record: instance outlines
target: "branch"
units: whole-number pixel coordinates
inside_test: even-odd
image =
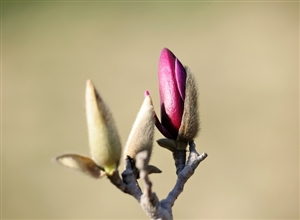
[[[169,220],[173,219],[171,210],[167,210],[162,207],[161,206],[158,198],[156,194],[152,192],[152,183],[149,178],[148,159],[149,156],[147,151],[143,151],[139,153],[138,153],[136,157],[136,165],[140,172],[140,177],[144,184],[144,188],[143,193],[141,197],[140,204],[146,214],[152,219],[156,219]]]
[[[190,151],[189,156],[187,162],[183,170],[178,174],[176,183],[174,187],[170,193],[168,194],[167,198],[161,201],[163,207],[170,209],[172,208],[177,198],[182,192],[184,188],[184,186],[187,181],[193,174],[195,170],[202,161],[208,156],[206,153],[201,153],[203,154],[199,155],[195,148],[195,144],[196,143],[192,142],[188,144],[190,145],[189,146]]]
[[[117,171],[114,172],[113,175],[109,176],[108,177],[112,184],[125,193],[126,193],[133,196],[138,202],[140,202],[140,198],[142,194],[141,190],[138,184],[134,175],[133,171],[129,158],[125,159],[125,169],[122,174],[123,181],[119,175],[119,172]]]
[[[184,169],[186,161],[186,150],[173,149],[175,150],[172,152],[174,161],[175,162],[176,172],[177,175]]]
[[[198,154],[195,147],[196,146],[194,142],[189,142],[189,155],[184,167],[181,171],[178,172],[176,184],[166,198],[160,201],[157,196],[152,190],[152,183],[149,178],[149,156],[147,151],[142,151],[136,155],[136,162],[135,166],[139,171],[139,175],[144,185],[143,192],[141,189],[136,179],[136,176],[133,171],[135,169],[134,165],[130,162],[130,158],[125,159],[125,169],[122,175],[123,181],[116,170],[112,175],[108,177],[113,184],[118,188],[125,193],[132,195],[140,204],[145,213],[152,219],[171,220],[173,219],[172,208],[175,202],[178,197],[183,191],[185,184],[188,180],[193,174],[200,163],[208,156],[206,153]],[[176,166],[177,172],[178,170],[178,166]],[[176,161],[176,158],[173,159]]]

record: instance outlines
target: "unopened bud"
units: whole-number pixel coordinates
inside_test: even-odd
[[[118,133],[112,115],[90,80],[87,80],[86,87],[86,109],[88,130],[89,142],[90,146],[90,150],[92,158],[97,165],[103,168],[108,175],[111,175],[118,167],[121,154],[121,145]]]
[[[154,127],[154,111],[152,101],[150,95],[146,95],[146,96],[140,109],[132,128],[126,144],[124,154],[125,158],[128,156],[134,159],[137,154],[138,153],[145,150],[148,152],[149,159],[152,152],[153,141]]]

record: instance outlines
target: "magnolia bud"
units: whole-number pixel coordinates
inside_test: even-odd
[[[108,107],[107,107],[90,80],[87,80],[86,87],[86,110],[88,131],[90,150],[92,158],[97,165],[103,168],[108,175],[112,175],[112,174],[118,167],[121,154],[121,145],[118,133],[113,119]]]
[[[181,142],[183,143],[177,143],[175,148],[170,143],[172,142],[162,143],[167,149],[186,149],[187,143],[193,140],[196,136],[199,130],[199,121],[197,101],[197,90],[195,81],[193,75],[189,72],[188,68],[183,66],[176,56],[172,52],[166,48],[164,48],[161,53],[159,61],[159,69],[158,73],[161,109],[161,123],[155,114],[155,124],[158,129],[166,138]]]
[[[132,128],[126,144],[124,154],[125,158],[128,156],[134,159],[137,153],[138,153],[145,150],[148,151],[148,155],[149,159],[152,152],[153,141],[154,127],[154,111],[152,101],[150,95],[146,95],[146,96],[140,109]]]

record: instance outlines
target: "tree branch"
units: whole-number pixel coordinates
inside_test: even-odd
[[[122,180],[120,177],[118,171],[114,172],[112,176],[108,176],[109,180],[118,188],[125,193],[132,195],[140,204],[145,213],[152,219],[171,220],[173,219],[172,208],[175,202],[178,197],[183,191],[185,184],[188,180],[193,174],[198,165],[208,156],[205,152],[199,155],[195,148],[196,146],[194,142],[190,142],[189,145],[189,155],[184,167],[177,175],[177,180],[175,185],[166,198],[160,201],[157,196],[152,190],[152,183],[149,178],[149,170],[148,168],[149,156],[147,151],[142,151],[136,155],[136,168],[138,168],[140,177],[143,183],[144,187],[142,191],[139,185],[133,172],[134,168],[130,161],[130,158],[125,159],[125,169],[122,174]],[[176,166],[177,172],[178,170],[178,166]],[[173,159],[176,161],[176,158]]]
[[[149,178],[149,171],[148,166],[149,156],[147,151],[143,151],[139,153],[138,153],[136,157],[136,165],[140,172],[140,177],[144,184],[144,187],[143,194],[141,197],[140,204],[146,214],[152,219],[159,219],[168,220],[173,219],[172,217],[172,213],[168,210],[164,210],[161,206],[158,198],[156,194],[152,192],[152,183]]]
[[[192,142],[188,144],[190,145],[189,146],[190,151],[189,156],[187,162],[184,168],[177,176],[177,180],[175,185],[171,192],[168,194],[167,198],[161,201],[162,205],[166,207],[173,207],[174,203],[177,198],[182,192],[184,188],[184,186],[187,181],[193,174],[195,170],[202,161],[208,156],[206,153],[201,153],[203,154],[199,155],[195,148],[195,144],[196,143]]]
[[[172,152],[174,161],[175,162],[176,172],[177,175],[184,169],[186,161],[186,150],[180,150],[176,149]]]
[[[141,190],[135,177],[133,171],[129,158],[125,159],[125,169],[122,174],[123,181],[121,178],[118,171],[115,171],[112,176],[108,176],[108,178],[111,182],[114,185],[123,192],[133,196],[138,202],[140,202],[140,198],[142,194]]]

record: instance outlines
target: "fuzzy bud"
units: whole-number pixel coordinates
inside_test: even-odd
[[[149,159],[152,152],[153,141],[154,133],[154,111],[152,101],[150,95],[148,94],[145,98],[134,123],[126,144],[124,154],[125,157],[129,156],[130,158],[134,159],[137,154],[138,153],[145,150],[149,153],[148,154]]]
[[[99,166],[103,168],[108,175],[112,175],[112,174],[118,167],[121,154],[121,145],[118,133],[113,119],[111,114],[109,110],[93,85],[92,81],[87,80],[86,87],[86,110],[88,130],[89,142],[91,155],[94,162]]]

